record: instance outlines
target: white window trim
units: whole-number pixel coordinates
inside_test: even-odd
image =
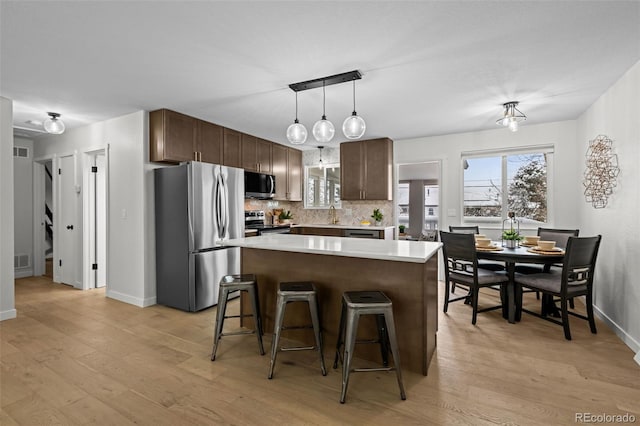
[[[513,148],[496,149],[477,151],[467,151],[461,152],[460,163],[460,180],[459,203],[460,207],[461,223],[465,225],[477,225],[489,229],[501,229],[502,221],[506,219],[506,212],[502,211],[502,218],[488,218],[476,217],[472,220],[467,219],[464,215],[464,161],[471,158],[496,157],[501,157],[502,161],[502,184],[505,188],[507,179],[506,160],[506,156],[513,155],[535,153],[547,154],[547,221],[543,226],[553,227],[555,210],[555,206],[553,193],[554,183],[554,145],[536,145]],[[538,228],[538,225],[527,224],[521,225],[521,229],[528,230],[534,230]]]

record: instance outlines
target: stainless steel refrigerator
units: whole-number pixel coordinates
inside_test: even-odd
[[[244,237],[244,178],[242,169],[197,162],[190,162],[173,167],[154,169],[155,197],[156,271],[157,303],[187,311],[198,311],[217,304],[219,282],[223,275],[240,273],[240,249],[215,246],[218,241]]]

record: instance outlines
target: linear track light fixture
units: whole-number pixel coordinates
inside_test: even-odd
[[[287,130],[287,139],[293,144],[301,144],[305,142],[307,131],[303,124],[299,123],[297,111],[297,93],[301,91],[323,87],[323,113],[322,118],[315,123],[312,130],[312,133],[317,141],[323,143],[329,142],[333,138],[335,131],[334,125],[326,117],[325,107],[326,105],[326,95],[325,90],[326,86],[349,82],[353,82],[353,102],[354,106],[353,111],[345,120],[343,124],[343,132],[348,139],[358,139],[364,134],[366,127],[365,121],[355,112],[355,80],[362,79],[362,74],[357,70],[301,82],[289,84],[289,88],[296,93],[296,117],[293,124],[291,124]]]

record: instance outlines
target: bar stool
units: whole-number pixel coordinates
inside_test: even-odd
[[[314,284],[310,282],[281,282],[277,294],[277,301],[274,330],[271,351],[271,357],[268,378],[272,380],[277,353],[279,351],[313,350],[317,349],[319,353],[321,366],[321,370],[323,377],[327,374],[324,361],[320,321],[317,296],[317,292]],[[316,346],[278,348],[282,330],[291,329],[301,329],[304,328],[313,328],[315,336]],[[312,325],[300,326],[282,326],[287,302],[303,301],[308,302]]]
[[[248,334],[256,333],[261,356],[265,354],[262,339],[263,332],[259,306],[259,302],[256,275],[252,274],[243,274],[239,275],[226,275],[220,280],[218,303],[214,336],[214,343],[211,357],[211,361],[215,361],[217,348],[221,338],[225,336]],[[228,295],[235,291],[247,291],[251,300],[253,310],[252,314],[226,316],[226,311]],[[222,332],[225,318],[239,318],[253,316],[255,325],[254,330],[240,331],[225,333]]]
[[[340,403],[345,402],[350,372],[387,371],[395,370],[402,400],[406,399],[401,372],[399,352],[396,337],[392,305],[391,300],[383,293],[379,291],[351,291],[343,293],[342,307],[335,358],[333,368],[337,368],[338,361],[341,357],[340,348],[344,343],[344,354],[342,358],[343,368],[342,389]],[[384,367],[378,368],[352,368],[352,358],[356,343],[381,343]],[[377,315],[379,340],[369,341],[356,341],[359,319],[361,315]],[[389,368],[387,360],[387,340],[392,354],[395,366]]]

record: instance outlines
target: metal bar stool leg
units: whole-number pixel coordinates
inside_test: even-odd
[[[268,375],[268,379],[272,379],[278,350],[282,326],[286,304],[284,301],[282,296],[278,295],[276,309],[274,329],[272,342],[271,349],[271,355],[269,371]]]
[[[260,314],[259,307],[259,303],[257,291],[257,286],[252,286],[248,291],[250,297],[252,302],[255,331],[258,340],[260,355],[264,355],[265,353],[262,338],[262,331]]]
[[[211,357],[211,361],[215,361],[218,346],[222,333],[227,302],[228,293],[227,289],[221,287],[219,290],[219,296],[216,317],[216,322],[214,336],[214,343]]]
[[[378,330],[378,334],[380,342],[380,347],[383,365],[387,368],[389,364],[388,359],[389,348],[388,345],[388,334],[384,315],[379,314],[375,316]]]
[[[338,334],[336,346],[336,350],[333,368],[337,370],[338,364],[340,357],[340,351],[343,341],[344,337],[344,333],[346,314],[346,306],[343,300],[342,305],[340,318],[339,325]]]
[[[393,314],[390,309],[389,312],[385,312],[384,316],[387,327],[390,345],[395,367],[396,374],[402,400],[406,400],[406,395],[404,387],[403,382],[401,371],[399,352],[396,336],[394,319]]]
[[[309,306],[313,327],[316,343],[318,350],[320,358],[322,376],[326,376],[327,374],[324,360],[323,351],[322,339],[321,332],[321,327],[319,317],[317,297],[314,295],[312,295],[309,301]]]
[[[355,348],[359,318],[359,314],[352,309],[347,310],[346,328],[345,347],[343,363],[342,387],[340,403],[345,403],[348,385],[353,353]]]

